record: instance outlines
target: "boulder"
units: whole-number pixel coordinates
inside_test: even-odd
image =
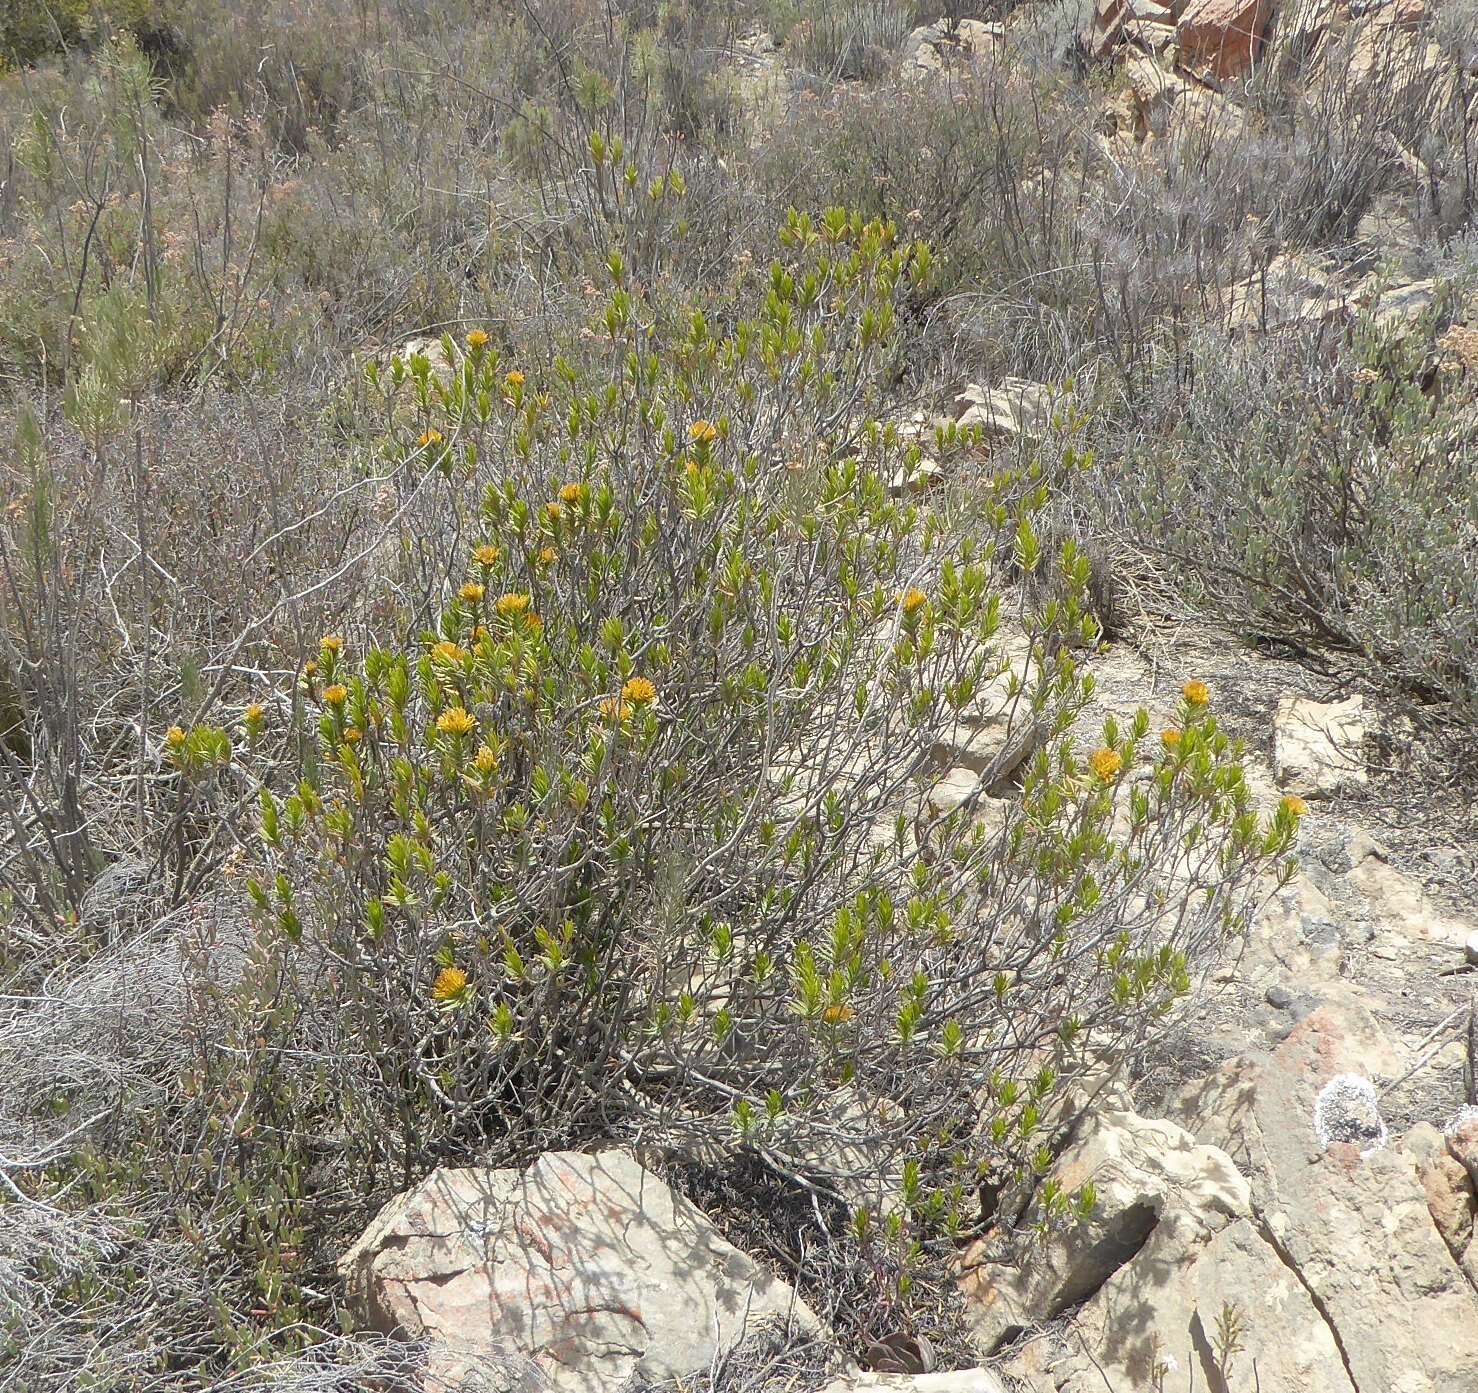
[[[1402,1146],[1416,1161],[1418,1174],[1433,1221],[1453,1256],[1461,1262],[1472,1239],[1478,1206],[1473,1179],[1461,1161],[1448,1149],[1443,1134],[1430,1124],[1423,1123],[1410,1130]]]
[[[1325,799],[1367,783],[1364,758],[1365,716],[1363,696],[1357,695],[1337,703],[1320,703],[1300,696],[1286,695],[1279,699],[1274,722],[1274,774],[1281,788],[1307,799]]]
[[[1176,27],[1181,65],[1199,76],[1217,81],[1237,80],[1248,74],[1259,55],[1263,35],[1272,11],[1272,0],[1190,0],[1181,13]]]
[[[1393,1076],[1403,1063],[1367,1012],[1349,1001],[1312,1010],[1274,1049],[1227,1062],[1206,1081],[1183,1092],[1172,1113],[1204,1144],[1226,1149],[1249,1181],[1259,1229],[1334,1333],[1354,1387],[1420,1393],[1471,1387],[1478,1364],[1478,1300],[1433,1219],[1417,1158],[1401,1145],[1371,1146],[1318,1133],[1319,1095],[1338,1075]],[[1316,1379],[1300,1386],[1323,1387]]]
[[[1166,31],[1174,40],[1174,19],[1172,7],[1157,0],[1097,0],[1092,17],[1082,36],[1082,48],[1093,61],[1103,60],[1127,38],[1143,42],[1145,29]],[[1157,46],[1151,51],[1161,51]]]
[[[988,389],[972,384],[955,398],[955,419],[961,428],[980,426],[987,440],[1003,443],[1020,437],[1034,439],[1043,434],[1051,424],[1057,393],[1052,387],[1025,379],[1007,378],[996,388]]]
[[[1096,1192],[1096,1206],[1088,1218],[1052,1234],[1018,1263],[996,1255],[991,1238],[978,1241],[966,1255],[962,1288],[968,1300],[972,1336],[979,1348],[992,1353],[1022,1332],[1092,1298],[1119,1269],[1134,1261],[1137,1279],[1166,1262],[1179,1263],[1234,1218],[1250,1215],[1250,1191],[1229,1158],[1216,1148],[1200,1145],[1180,1126],[1115,1109],[1090,1117],[1082,1135],[1069,1147],[1053,1170],[1053,1178],[1070,1193],[1091,1182]],[[1135,1259],[1152,1244],[1155,1257],[1141,1264]]]
[[[1353,1393],[1337,1343],[1308,1294],[1264,1235],[1252,1211],[1250,1187],[1223,1150],[1198,1144],[1180,1127],[1122,1112],[1107,1115],[1065,1155],[1057,1174],[1063,1183],[1077,1186],[1090,1177],[1098,1188],[1098,1211],[1082,1226],[1051,1238],[1011,1277],[974,1290],[987,1301],[972,1312],[977,1338],[999,1341],[1081,1300],[1072,1339],[1059,1345],[1046,1336],[1017,1351],[1007,1370],[1029,1389],[1055,1393],[1101,1393],[1105,1388],[1183,1393],[1221,1385],[1207,1378],[1211,1336],[1228,1305],[1242,1312],[1245,1324],[1244,1360],[1259,1371],[1262,1386]],[[1002,1323],[1005,1302],[1019,1303],[1010,1323]]]
[[[971,18],[960,19],[953,30],[943,20],[914,29],[905,44],[906,61],[905,68],[914,72],[933,73],[959,63],[971,63],[995,55],[1004,42],[1004,28],[1000,23]]]
[[[1227,323],[1232,330],[1251,332],[1274,332],[1299,326],[1337,325],[1348,318],[1347,300],[1331,271],[1307,253],[1282,253],[1270,259],[1264,270],[1234,285],[1229,296]]]
[[[678,1379],[703,1373],[755,1323],[769,1319],[814,1332],[820,1324],[792,1290],[724,1240],[703,1214],[625,1152],[549,1153],[524,1170],[440,1169],[414,1189],[391,1200],[340,1262],[351,1308],[366,1327],[429,1344],[431,1390],[450,1390],[474,1370],[501,1393],[537,1388],[586,1393],[619,1388],[627,1378]]]
[[[1281,75],[1293,79],[1305,68],[1331,32],[1337,28],[1341,20],[1341,0],[1290,0],[1278,6],[1266,39],[1265,59]]]

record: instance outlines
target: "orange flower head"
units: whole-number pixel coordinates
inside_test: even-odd
[[[690,439],[696,444],[709,444],[717,438],[718,432],[717,427],[709,420],[701,418],[693,422],[689,430]]]
[[[1296,819],[1303,817],[1308,811],[1308,804],[1303,798],[1296,795],[1290,794],[1284,796],[1280,801],[1279,807]]]
[[[458,598],[468,604],[477,604],[484,598],[485,588],[480,582],[468,581],[461,586],[458,593]]]
[[[563,503],[573,506],[583,501],[587,490],[583,483],[575,482],[568,482],[559,489],[559,498]]]
[[[500,596],[495,605],[496,612],[501,618],[514,619],[527,613],[531,606],[531,598],[527,593],[509,592]]]
[[[423,432],[418,438],[418,444],[423,448],[428,448],[444,443],[444,436],[438,430],[431,428]]]
[[[497,766],[498,758],[496,751],[484,743],[478,750],[474,759],[474,764],[478,771],[485,776],[492,773]]]
[[[515,369],[508,372],[505,377],[505,383],[511,389],[515,389],[521,387],[525,381],[525,375],[520,371]]]
[[[1160,737],[1162,745],[1167,751],[1174,752],[1180,747],[1184,733],[1178,728],[1169,728],[1162,731]]]
[[[928,604],[928,598],[924,591],[917,588],[909,588],[902,597],[901,604],[905,616],[912,616]]]
[[[835,1026],[851,1022],[855,1017],[855,1012],[850,1006],[834,1004],[826,1007],[822,1013],[822,1019],[826,1024]]]
[[[481,329],[474,329],[467,334],[465,341],[468,348],[474,352],[478,352],[485,348],[489,341],[489,335]]]
[[[337,635],[330,634],[324,636],[321,640],[321,648],[324,652],[337,656],[343,649],[343,639]]]
[[[657,693],[655,685],[645,677],[637,676],[630,679],[624,684],[621,690],[622,699],[634,705],[644,705],[655,700]]]
[[[616,723],[624,723],[630,718],[632,709],[629,703],[614,697],[610,697],[602,700],[599,707],[602,718],[609,722]]]
[[[1118,775],[1123,766],[1122,757],[1118,752],[1105,747],[1094,751],[1089,760],[1090,767],[1095,776],[1103,782],[1108,782]]]
[[[443,640],[434,645],[431,651],[432,661],[451,665],[460,665],[467,657],[466,651],[458,643]]]
[[[1209,687],[1204,681],[1192,680],[1186,683],[1183,688],[1183,695],[1187,703],[1195,708],[1207,705],[1212,697]]]
[[[482,544],[474,548],[472,555],[473,561],[480,567],[484,569],[490,569],[494,567],[500,558],[501,553],[499,548],[490,544]]]
[[[459,1000],[467,990],[469,980],[466,971],[456,967],[446,967],[441,970],[434,982],[432,989],[432,997],[439,1003],[450,1003]]]
[[[336,683],[324,688],[323,699],[326,704],[333,707],[342,707],[347,700],[348,692],[346,687],[341,684]]]

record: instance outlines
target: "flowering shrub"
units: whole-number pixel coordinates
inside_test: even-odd
[[[385,456],[405,485],[441,476],[454,564],[435,626],[360,653],[331,635],[305,668],[300,699],[317,717],[317,738],[288,797],[263,792],[260,828],[270,867],[253,885],[262,981],[295,1003],[295,1043],[327,1072],[352,1150],[409,1172],[455,1154],[513,1160],[596,1135],[731,1136],[791,1173],[825,1136],[862,1144],[868,1160],[818,1164],[833,1194],[864,1171],[889,1176],[896,1202],[884,1231],[864,1207],[852,1231],[859,1242],[969,1226],[982,1178],[1025,1193],[1048,1166],[1052,1111],[1080,1071],[1124,1051],[1186,990],[1199,954],[1238,927],[1248,881],[1291,844],[1293,813],[1260,823],[1204,688],[1187,690],[1178,743],[1149,747],[1147,718],[1109,729],[1089,760],[1065,736],[1093,686],[1077,657],[1095,629],[1080,605],[1086,567],[1072,549],[1047,559],[1032,528],[1047,493],[1030,468],[980,480],[988,536],[970,535],[890,487],[911,462],[893,430],[870,421],[871,375],[890,338],[895,298],[930,271],[928,248],[836,210],[787,220],[762,304],[720,337],[697,309],[665,322],[631,296],[617,257],[598,322],[605,372],[514,368],[481,340],[442,347],[457,369],[441,381],[423,357],[370,373],[391,404]],[[980,790],[954,806],[941,789],[949,745],[991,705],[1026,773],[1004,826],[979,818]],[[1064,579],[1040,613],[1007,603],[1006,567],[1061,567]],[[934,444],[964,454],[974,441],[948,428]],[[1049,1217],[1092,1196],[1046,1195]],[[841,1092],[864,1105],[838,1118]]]

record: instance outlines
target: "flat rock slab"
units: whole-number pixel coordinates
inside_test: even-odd
[[[605,1393],[632,1376],[655,1381],[683,1378],[708,1369],[716,1354],[736,1344],[754,1323],[768,1317],[814,1331],[821,1325],[792,1290],[723,1239],[703,1214],[625,1152],[549,1153],[525,1170],[439,1169],[418,1187],[391,1200],[340,1263],[353,1308],[364,1324],[385,1333],[427,1341],[432,1348],[430,1389],[452,1389],[471,1371],[500,1393],[536,1388],[572,1393]]]
[[[1367,783],[1364,750],[1366,724],[1363,696],[1356,695],[1338,703],[1322,703],[1287,694],[1279,699],[1274,726],[1274,774],[1281,788],[1307,799],[1323,799]]]
[[[1374,1022],[1354,1002],[1314,1009],[1274,1050],[1231,1061],[1200,1085],[1181,1094],[1177,1117],[1204,1143],[1227,1149],[1251,1183],[1257,1226],[1334,1334],[1354,1388],[1396,1393],[1474,1393],[1478,1388],[1478,1299],[1430,1213],[1418,1156],[1363,1134],[1354,1142],[1319,1133],[1319,1097],[1340,1076],[1375,1077],[1389,1069],[1389,1053]]]

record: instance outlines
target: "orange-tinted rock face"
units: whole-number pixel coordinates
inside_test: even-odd
[[[1248,73],[1258,55],[1271,12],[1271,0],[1193,0],[1183,12],[1177,27],[1181,64],[1190,71],[1218,80],[1236,79]]]

